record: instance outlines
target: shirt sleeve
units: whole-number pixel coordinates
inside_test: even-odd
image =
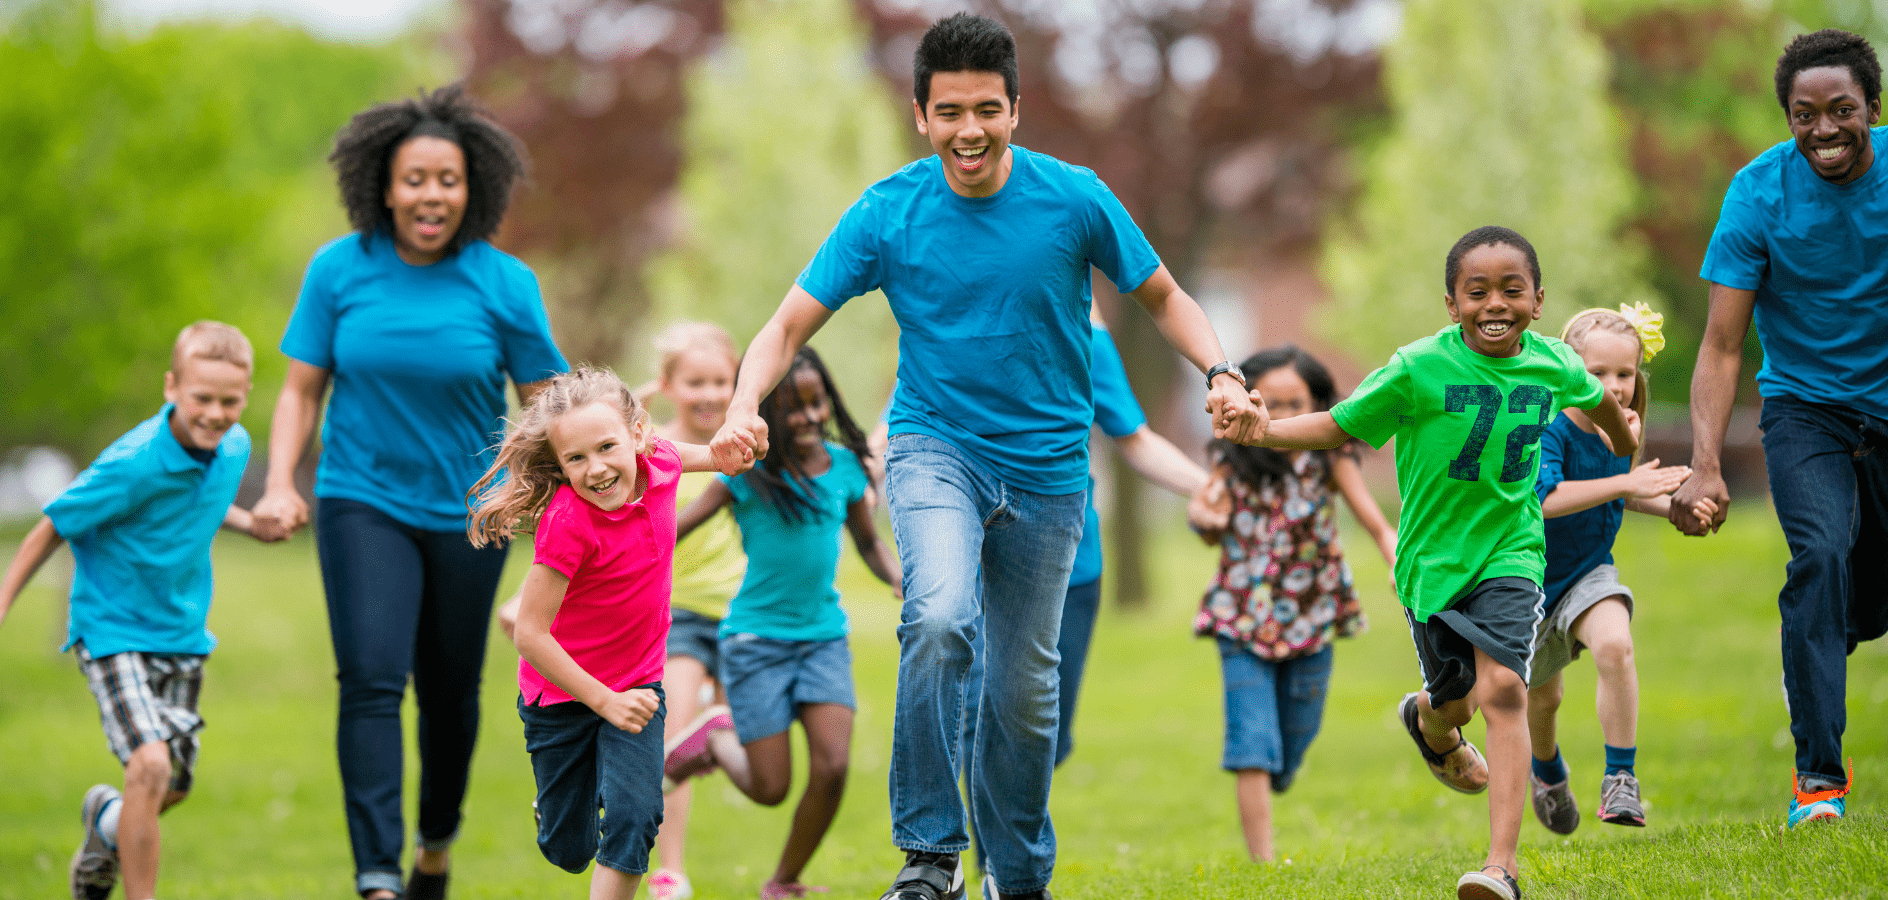
[[[878,288],[882,282],[879,260],[876,220],[876,197],[869,190],[847,210],[797,279],[796,284],[830,310],[837,310],[852,298]]]
[[[734,476],[723,475],[716,476],[729,490],[734,503],[744,503],[751,499],[755,494],[746,474]]]
[[[498,307],[502,311],[499,326],[504,365],[509,377],[515,384],[528,384],[544,380],[569,370],[567,362],[555,344],[536,274],[521,262],[508,260],[514,269],[506,273],[506,293]]]
[[[1540,443],[1540,470],[1536,485],[1537,498],[1543,502],[1565,478],[1564,471],[1567,446],[1567,434],[1562,422],[1566,421],[1564,415],[1546,430]]]
[[[134,494],[135,488],[146,480],[138,473],[133,453],[115,453],[109,450],[80,474],[69,486],[45,506],[43,510],[60,536],[68,541],[79,541],[101,528],[123,519],[135,509],[138,499]]]
[[[1128,293],[1140,287],[1161,265],[1161,261],[1141,230],[1114,194],[1099,178],[1095,178],[1087,254],[1090,263],[1107,277],[1121,293]]]
[[[566,506],[555,499],[541,520],[535,536],[535,549],[534,562],[552,568],[569,579],[574,579],[590,551],[591,537],[579,518],[570,515]]]
[[[1395,434],[1404,419],[1411,415],[1412,402],[1407,366],[1400,351],[1387,365],[1371,373],[1350,396],[1333,407],[1331,413],[1339,426],[1349,435],[1379,449]]]
[[[336,320],[333,290],[333,272],[329,260],[339,248],[337,244],[331,244],[317,253],[306,270],[299,295],[279,347],[283,353],[293,359],[327,370],[334,369],[333,343]]]
[[[1560,391],[1560,395],[1569,398],[1563,405],[1589,410],[1601,404],[1606,394],[1604,387],[1593,374],[1587,371],[1585,362],[1572,348],[1564,344],[1560,344],[1554,349],[1562,364],[1565,382]]]
[[[1754,290],[1759,286],[1769,264],[1768,246],[1763,236],[1765,220],[1762,210],[1750,194],[1757,176],[1747,169],[1735,178],[1727,192],[1700,271],[1701,278],[1733,289]]]
[[[1132,434],[1146,423],[1146,417],[1131,390],[1123,361],[1116,346],[1105,329],[1091,324],[1093,352],[1091,378],[1096,424],[1111,438],[1120,438]]]
[[[863,500],[869,483],[868,477],[857,456],[848,449],[841,449],[835,454],[835,463],[844,467],[846,478],[843,484],[846,506]]]

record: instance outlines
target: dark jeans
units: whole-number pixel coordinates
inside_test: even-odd
[[[1849,408],[1782,398],[1765,398],[1760,422],[1773,503],[1792,553],[1779,603],[1782,622],[1782,658],[1799,774],[1844,784],[1840,742],[1846,725],[1846,658],[1860,642],[1881,637],[1888,628],[1888,423]]]
[[[666,709],[665,696],[660,682],[636,686],[654,690],[663,701],[652,718],[637,734],[615,728],[578,700],[533,707],[519,697],[518,706],[537,787],[538,843],[544,858],[568,872],[581,873],[594,858],[599,864],[624,873],[643,875],[663,816],[663,738]]]
[[[464,533],[427,531],[404,525],[369,504],[325,497],[317,503],[316,534],[340,686],[337,743],[346,814],[359,890],[401,889],[399,860],[403,841],[401,704],[410,674],[417,702],[420,763],[418,834],[421,842],[444,844],[457,833],[479,721],[479,686],[492,605],[507,553],[503,547],[473,548]]]

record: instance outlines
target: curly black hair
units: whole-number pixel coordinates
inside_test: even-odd
[[[1858,35],[1835,29],[1826,29],[1799,36],[1790,42],[1778,59],[1774,76],[1777,99],[1787,113],[1789,106],[1789,97],[1797,75],[1804,70],[1823,67],[1844,67],[1848,69],[1863,93],[1866,102],[1873,103],[1879,100],[1881,88],[1881,66],[1875,50],[1866,39]]]
[[[1256,390],[1259,382],[1266,374],[1277,369],[1289,367],[1304,381],[1310,392],[1314,412],[1329,411],[1340,398],[1334,379],[1327,368],[1307,352],[1291,343],[1257,352],[1243,361],[1239,367],[1245,375],[1248,390]],[[1230,470],[1230,477],[1258,490],[1290,476],[1293,470],[1289,452],[1240,444],[1224,439],[1214,439],[1207,444],[1209,457],[1223,461]],[[1313,451],[1325,464],[1325,471],[1329,472],[1328,450]],[[1355,453],[1348,445],[1341,452]]]
[[[1019,79],[1016,43],[1010,31],[999,21],[965,12],[960,12],[936,22],[924,33],[914,56],[914,95],[920,109],[928,105],[932,76],[936,72],[990,72],[1002,75],[1008,100],[1014,106],[1019,96]]]
[[[1469,251],[1481,246],[1506,245],[1521,250],[1525,256],[1534,287],[1538,291],[1542,286],[1542,274],[1536,251],[1529,241],[1517,232],[1501,226],[1483,226],[1469,232],[1457,241],[1448,254],[1445,261],[1445,293],[1454,297],[1455,283],[1460,273],[1461,261]]]
[[[393,217],[385,202],[394,154],[408,140],[422,136],[443,138],[456,144],[465,156],[467,203],[458,229],[445,248],[450,255],[472,241],[487,239],[496,232],[510,202],[513,186],[527,175],[528,165],[523,146],[466,94],[463,84],[454,84],[429,92],[422,89],[417,98],[380,104],[358,113],[337,133],[329,161],[336,169],[342,202],[352,226],[365,237],[379,231],[393,234]]]
[[[758,497],[772,504],[784,520],[798,525],[819,511],[812,493],[816,488],[791,437],[789,416],[800,408],[800,398],[792,382],[800,371],[811,371],[817,375],[830,405],[831,417],[827,423],[828,436],[849,449],[863,465],[871,455],[864,432],[858,426],[841,399],[831,376],[817,352],[810,347],[801,347],[778,385],[763,398],[757,411],[767,426],[771,446],[766,458],[757,462],[748,475]]]

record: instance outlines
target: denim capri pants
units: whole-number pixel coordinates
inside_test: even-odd
[[[1320,728],[1331,675],[1334,652],[1330,645],[1315,654],[1274,662],[1254,655],[1243,644],[1218,637],[1225,688],[1226,733],[1222,767],[1228,771],[1263,770],[1271,773],[1271,788],[1280,793],[1289,787],[1308,749]]]
[[[666,703],[660,703],[654,717],[636,734],[618,729],[576,700],[542,706],[530,705],[520,696],[518,707],[537,785],[538,843],[544,858],[570,873],[584,872],[591,860],[625,874],[644,874],[648,869],[649,855],[663,817],[663,738]],[[660,683],[637,686],[655,690],[660,698],[664,697]]]

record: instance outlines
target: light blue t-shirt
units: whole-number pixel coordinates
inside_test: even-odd
[[[44,509],[58,534],[70,544],[76,563],[71,588],[67,648],[82,640],[93,658],[131,651],[164,654],[208,654],[216,644],[206,626],[213,590],[210,547],[236,494],[251,451],[251,438],[239,423],[225,433],[208,465],[190,457],[168,426],[173,406],[167,403],[159,414],[144,421],[113,443]]]
[[[1091,323],[1092,352],[1093,356],[1092,382],[1095,423],[1111,438],[1121,438],[1133,433],[1146,424],[1146,417],[1132,392],[1121,356],[1107,330]],[[1070,581],[1071,585],[1085,584],[1101,577],[1103,568],[1100,519],[1095,505],[1093,476],[1089,480],[1082,539],[1078,545]]]
[[[734,477],[718,476],[734,496],[733,510],[748,563],[743,581],[718,629],[720,638],[747,633],[774,640],[823,641],[844,637],[848,632],[848,619],[839,605],[840,596],[834,584],[848,507],[863,499],[869,479],[856,456],[845,447],[830,443],[831,468],[813,479],[814,513],[798,522],[785,519],[771,501],[757,495],[747,474]]]
[[[316,496],[361,501],[414,528],[439,531],[463,530],[468,513],[466,493],[492,462],[494,446],[502,436],[506,380],[528,385],[569,369],[554,343],[535,275],[523,263],[479,240],[429,266],[410,266],[399,257],[389,238],[378,232],[369,239],[353,233],[321,247],[310,264],[280,348],[289,357],[332,372],[332,385],[315,488]]]
[[[884,292],[900,328],[898,382],[890,413],[890,434],[928,434],[962,449],[1012,486],[1040,494],[1063,495],[1082,490],[1088,480],[1087,436],[1092,420],[1089,267],[1096,267],[1124,293],[1137,288],[1159,268],[1159,258],[1118,200],[1092,171],[1012,145],[1013,168],[1002,190],[988,198],[965,198],[951,191],[936,155],[912,163],[868,189],[847,211],[798,279],[798,285],[830,310],[876,288]]]
[[[1870,130],[1877,158],[1861,179],[1839,186],[1818,177],[1790,140],[1774,145],[1741,170],[1732,181],[1701,269],[1702,278],[1731,288],[1756,291],[1754,320],[1765,358],[1757,377],[1761,395],[1843,406],[1888,419],[1888,172],[1888,126]]]

